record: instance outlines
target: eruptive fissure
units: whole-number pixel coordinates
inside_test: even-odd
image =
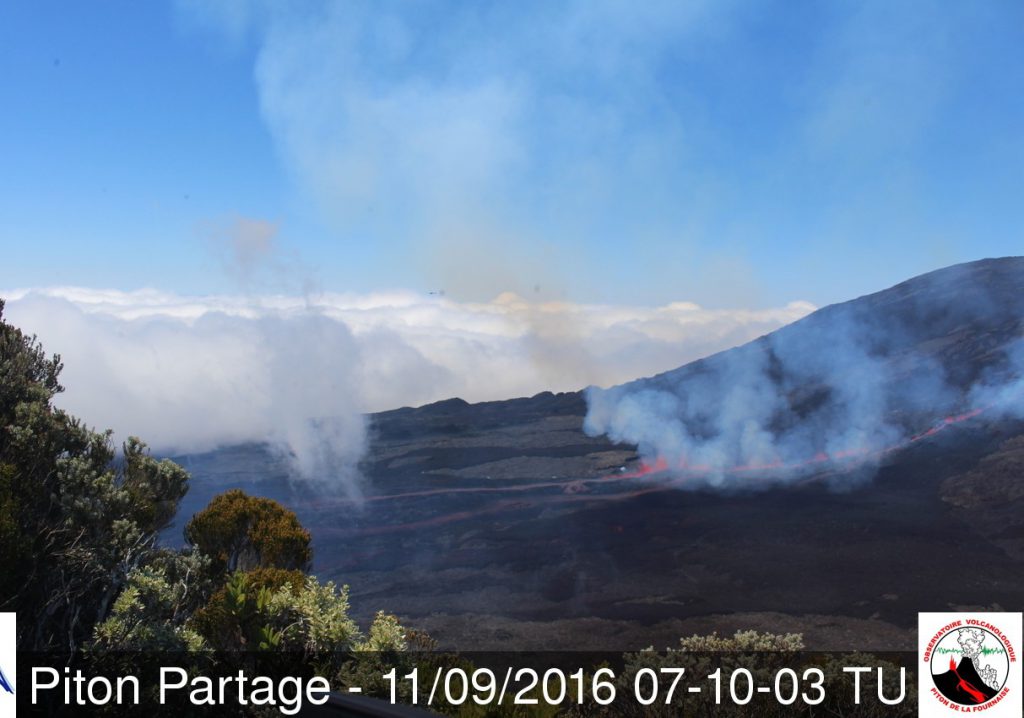
[[[752,342],[651,377],[608,388],[590,387],[586,391],[585,433],[636,446],[649,465],[636,469],[640,475],[659,472],[660,458],[673,473],[731,489],[737,477],[799,478],[802,469],[881,456],[978,414],[984,406],[1016,418],[1022,414],[1019,399],[1024,382],[1024,300],[1021,291],[1024,259],[1009,261],[988,261],[956,266],[919,277],[888,290],[823,309]],[[868,472],[849,476],[857,482]]]
[[[676,489],[741,491],[820,482],[838,490],[862,484],[895,454],[981,416],[994,425],[1004,419],[1023,420],[1024,372],[1024,257],[964,264],[927,274],[878,293],[825,308],[754,341],[657,375],[608,388],[589,387],[581,394],[586,403],[582,432],[623,448],[634,446],[638,456],[613,470],[572,470],[572,476],[559,477],[506,465],[501,480],[457,482],[453,473],[447,487],[407,485],[408,489],[363,498],[367,503],[410,502],[393,513],[400,523],[413,517],[432,526],[507,503],[510,511],[526,506],[615,501],[646,493]],[[471,495],[497,496],[495,502],[472,502]],[[431,502],[431,497],[454,497],[450,504]],[[531,461],[543,467],[542,457],[530,455]]]
[[[982,407],[946,417],[926,430],[912,435],[904,440],[879,449],[872,450],[867,448],[830,453],[820,452],[809,458],[799,461],[786,463],[780,460],[769,463],[735,465],[724,470],[724,474],[735,475],[757,472],[794,472],[833,462],[846,462],[880,457],[895,452],[923,439],[934,436],[944,429],[976,417],[983,413],[989,407]],[[705,474],[717,470],[713,467],[705,465],[691,465],[682,461],[672,468],[665,457],[660,456],[650,461],[643,461],[635,471],[618,474],[620,478],[639,478],[668,472]]]
[[[533,493],[526,499],[500,499],[491,504],[447,513],[430,515],[415,521],[365,527],[356,531],[359,536],[415,530],[542,505],[547,506],[578,502],[600,502],[622,501],[657,492],[700,487],[704,483],[690,480],[700,478],[715,468],[681,463],[672,466],[664,456],[642,461],[637,468],[630,471],[622,470],[597,477],[516,483],[511,485],[451,487],[366,496],[363,500],[371,503],[403,501],[451,495]],[[726,474],[750,480],[734,486],[740,488],[767,487],[797,473],[813,473],[820,478],[823,471],[850,470],[863,462],[874,461],[936,435],[945,430],[980,416],[989,407],[981,407],[945,417],[928,428],[882,449],[837,452],[833,454],[821,452],[802,461],[786,463],[780,461],[758,465],[738,465],[727,470]],[[612,489],[601,492],[591,492],[590,487]],[[351,499],[341,499],[338,503],[349,503]],[[615,486],[626,483],[626,489]],[[543,493],[552,489],[559,489],[555,492]]]

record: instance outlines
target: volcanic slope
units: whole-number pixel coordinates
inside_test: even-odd
[[[286,465],[261,446],[245,446],[178,458],[194,475],[177,526],[218,492],[234,486],[279,499],[295,509],[314,535],[316,573],[349,584],[357,612],[383,608],[432,633],[443,645],[467,649],[620,649],[669,645],[688,633],[746,628],[802,632],[815,649],[913,649],[917,613],[970,606],[998,610],[1024,606],[1024,498],[1021,451],[1024,440],[1014,354],[1024,337],[1024,257],[961,264],[909,280],[890,289],[824,309],[750,344],[607,393],[642,387],[690,387],[750,352],[765,351],[780,335],[812,352],[830,352],[829,329],[855,318],[866,350],[896,388],[918,372],[940,377],[942,387],[931,407],[919,398],[901,407],[895,387],[882,410],[886,424],[898,430],[891,444],[835,460],[730,473],[718,489],[692,469],[684,471],[630,445],[583,433],[588,404],[584,393],[542,394],[529,398],[472,404],[457,399],[371,415],[372,443],[362,467],[368,483],[364,503],[309,491],[288,480]],[[784,391],[788,416],[812,415],[828,386],[787,384],[784,368],[774,390]]]

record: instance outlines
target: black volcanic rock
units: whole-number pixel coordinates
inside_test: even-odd
[[[458,398],[439,401],[416,408],[405,407],[400,409],[371,414],[371,426],[375,436],[385,439],[396,436],[422,436],[431,432],[446,433],[455,433],[467,431],[478,431],[551,417],[564,416],[578,416],[586,412],[586,404],[581,392],[554,393],[543,392],[531,397],[471,404]]]
[[[361,503],[287,481],[286,466],[258,445],[184,458],[194,477],[180,522],[225,488],[240,484],[290,504],[313,533],[317,574],[350,585],[356,614],[365,619],[378,609],[392,611],[449,645],[467,648],[632,648],[673,645],[682,634],[743,629],[803,632],[812,648],[913,649],[917,613],[974,606],[998,610],[1024,604],[1024,552],[1007,552],[1020,543],[1024,510],[1011,465],[1024,424],[1001,415],[979,415],[885,455],[873,478],[818,475],[790,487],[764,483],[752,472],[749,484],[724,492],[646,482],[629,476],[639,463],[636,448],[582,432],[587,405],[582,393],[545,394],[473,405],[458,399],[371,415],[371,446],[363,462],[367,499]],[[829,328],[852,319],[878,330],[864,339],[899,372],[940,371],[949,385],[964,389],[981,377],[1007,372],[1005,348],[1024,336],[1024,257],[973,262],[926,274],[878,293],[820,310],[776,332],[814,352],[829,352]],[[752,351],[770,337],[642,381],[673,384],[715,370],[725,355]],[[787,400],[812,411],[820,387],[793,389]],[[936,417],[897,415],[911,429]],[[970,565],[968,574],[938,570],[949,565]],[[1003,467],[997,481],[985,479],[995,465]],[[998,527],[985,518],[998,508]],[[1011,458],[983,460],[1001,451]],[[999,495],[998,507],[984,497]]]

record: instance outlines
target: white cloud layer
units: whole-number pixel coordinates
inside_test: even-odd
[[[749,340],[808,314],[814,307],[804,301],[764,310],[714,310],[683,302],[657,307],[535,303],[506,292],[489,302],[469,303],[404,291],[359,295],[326,293],[315,297],[279,296],[182,296],[151,290],[129,292],[74,288],[7,291],[5,317],[24,331],[37,334],[47,351],[60,353],[65,363],[59,404],[97,427],[113,429],[119,439],[135,433],[161,451],[197,451],[244,441],[268,441],[291,451],[298,473],[313,479],[350,472],[365,446],[364,413],[459,396],[470,401],[509,398],[549,390],[576,390],[591,384],[606,386],[661,371]]]

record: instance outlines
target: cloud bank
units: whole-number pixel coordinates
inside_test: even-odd
[[[359,295],[326,293],[312,297],[280,295],[187,297],[151,290],[128,292],[73,288],[7,291],[6,319],[40,338],[47,351],[61,353],[65,367],[59,404],[97,427],[113,429],[119,438],[136,433],[160,451],[193,452],[246,441],[268,441],[293,457],[297,476],[356,487],[355,466],[366,444],[364,413],[458,396],[473,401],[528,395],[544,390],[575,390],[591,384],[607,385],[662,371],[725,348],[741,344],[809,313],[815,307],[803,302],[765,310],[715,310],[681,302],[655,308],[531,302],[508,292],[489,302],[472,303],[403,291]]]

